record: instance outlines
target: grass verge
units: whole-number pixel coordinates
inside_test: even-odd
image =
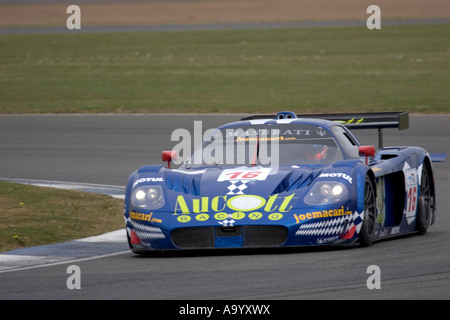
[[[117,199],[104,195],[93,194],[75,191],[57,189],[18,184],[0,181],[0,252],[26,247],[67,241],[100,234],[124,228],[123,215],[123,200]]]
[[[450,24],[411,26],[383,26],[381,30],[369,30],[364,27],[275,29],[169,32],[40,34],[42,35],[0,35],[0,113],[151,112],[239,112],[250,113],[289,109],[302,112],[369,111],[449,112],[450,92],[447,87],[450,80]]]

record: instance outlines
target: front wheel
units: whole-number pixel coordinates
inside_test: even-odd
[[[376,196],[374,184],[370,178],[366,177],[365,181],[364,190],[364,216],[362,225],[359,236],[359,241],[361,246],[367,247],[373,244],[376,227]]]
[[[417,213],[416,220],[416,230],[422,235],[426,233],[431,223],[432,217],[432,210],[431,205],[432,199],[431,190],[430,177],[426,166],[424,163],[422,171],[420,187],[420,193],[418,203]]]

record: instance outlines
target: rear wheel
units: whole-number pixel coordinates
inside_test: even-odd
[[[359,236],[359,241],[362,246],[367,247],[372,245],[374,238],[376,226],[376,196],[374,184],[370,178],[366,177],[365,181],[364,190],[364,217],[363,222]]]
[[[428,170],[426,165],[424,163],[422,171],[420,189],[420,195],[418,201],[417,213],[416,220],[416,230],[422,235],[426,233],[431,223],[432,215],[432,211],[431,204],[432,200],[430,178]]]

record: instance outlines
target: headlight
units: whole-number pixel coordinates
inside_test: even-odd
[[[133,206],[152,210],[160,208],[165,205],[165,200],[161,186],[143,186],[134,190],[131,198],[131,202]]]
[[[320,205],[333,204],[345,200],[348,196],[348,190],[345,185],[339,182],[334,181],[330,182],[323,181],[315,184],[304,198],[304,202],[309,205]]]

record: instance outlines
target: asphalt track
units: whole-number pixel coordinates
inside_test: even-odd
[[[425,236],[414,235],[380,242],[369,248],[339,248],[252,251],[197,252],[186,254],[172,254],[143,257],[127,252],[123,234],[119,231],[98,239],[94,238],[60,244],[53,247],[37,247],[15,251],[15,256],[22,256],[24,261],[45,256],[48,262],[17,269],[13,265],[6,271],[0,271],[0,299],[136,299],[157,300],[236,299],[240,300],[269,299],[297,300],[302,299],[450,299],[450,217],[448,213],[450,188],[450,166],[448,161],[434,165],[437,186],[438,216],[436,222]],[[203,131],[222,123],[239,119],[240,115],[0,115],[0,178],[30,179],[124,186],[130,172],[144,164],[161,163],[161,150],[172,148],[178,142],[170,141],[171,132],[178,128],[193,129],[194,120],[202,120]],[[385,145],[415,145],[423,147],[429,151],[450,153],[450,115],[410,115],[410,129],[403,131],[391,129],[384,131]],[[81,269],[81,289],[69,290],[66,284],[68,278],[67,267],[74,264]],[[381,289],[368,289],[367,281],[371,274],[366,272],[371,264],[380,267]],[[359,138],[368,144],[377,144],[376,131],[356,131]],[[61,256],[72,257],[61,261]]]

